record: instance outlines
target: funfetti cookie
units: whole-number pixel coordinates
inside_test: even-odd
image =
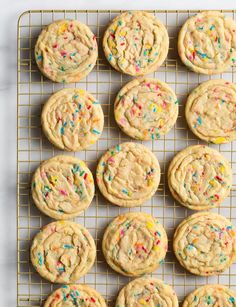
[[[43,130],[49,141],[62,150],[73,151],[80,151],[86,149],[97,141],[100,137],[102,133],[104,122],[104,115],[100,104],[92,95],[83,89],[73,88],[65,88],[53,94],[44,105],[41,116],[41,121]]]
[[[131,11],[125,12],[113,19],[105,32],[103,39],[103,47],[106,58],[113,67],[120,72],[134,76],[144,75],[155,71],[161,66],[167,56],[169,44],[169,39],[167,31],[164,25],[152,14],[142,11]]]
[[[63,283],[67,284],[74,283],[89,271],[95,261],[96,253],[96,247],[93,238],[86,228],[79,224],[67,221],[57,221],[44,226],[40,232],[34,237],[30,250],[31,262],[38,273],[44,278],[54,283]]]
[[[101,307],[107,307],[107,306],[103,297],[94,289],[86,285],[78,284],[72,284],[70,285],[64,285],[60,288],[51,293],[44,304],[44,307],[59,307],[57,306],[64,307],[68,306]]]
[[[190,128],[194,134],[204,141],[220,144],[229,142],[236,139],[236,85],[223,79],[213,79],[205,82],[201,84],[192,91],[188,97],[186,104],[185,111],[186,119]]]
[[[203,276],[219,275],[220,274],[230,267],[230,265],[236,260],[236,242],[235,229],[229,220],[218,214],[211,212],[201,212],[192,215],[182,221],[177,228],[174,235],[173,244],[174,252],[178,260],[182,266],[193,274]]]
[[[182,61],[187,67],[196,72],[209,75],[212,74],[218,74],[224,72],[232,65],[236,65],[236,24],[234,20],[224,16],[224,14],[218,11],[206,11],[197,14],[186,20],[179,33],[178,40],[178,52]]]
[[[214,285],[206,285],[198,288],[188,295],[185,299],[183,303],[182,307],[194,307],[198,306],[205,307],[235,307],[236,305],[236,292],[225,286],[216,284]]]
[[[122,289],[119,294],[117,298],[115,307],[120,307],[143,306],[152,306],[173,307],[179,307],[177,296],[173,288],[162,281],[158,279],[152,278],[139,278],[130,282],[124,287]]]
[[[132,207],[140,205],[153,196],[157,189],[160,181],[160,168],[159,163],[155,155],[147,148],[141,144],[130,142],[126,142],[109,149],[100,159],[97,167],[96,178],[98,186],[103,196],[116,205],[126,207]]]
[[[77,20],[59,20],[52,23],[42,30],[36,43],[35,50],[35,60],[41,72],[48,78],[55,82],[67,83],[78,82],[89,74],[95,65],[98,55],[98,49],[95,35],[92,32],[89,27]]]
[[[171,162],[168,169],[168,182],[169,188],[174,198],[184,206],[194,210],[204,210],[213,208],[219,206],[229,194],[232,184],[232,171],[229,163],[225,157],[218,151],[207,146],[201,145],[194,145],[186,148],[178,153]]]
[[[32,179],[32,185],[31,187],[32,195],[35,205],[45,214],[55,219],[68,219],[79,215],[89,206],[92,201],[95,191],[93,176],[91,172],[83,161],[75,157],[59,155],[45,161],[37,168]]]
[[[155,270],[163,263],[168,247],[168,241],[166,233],[162,225],[158,221],[158,220],[151,215],[143,212],[129,212],[116,217],[108,226],[103,237],[102,246],[103,253],[107,262],[114,271],[126,276],[139,276],[144,274],[153,272]]]
[[[167,84],[156,79],[148,78],[138,78],[128,83],[119,91],[114,104],[114,111],[116,122],[125,133],[131,137],[136,139],[143,140],[159,139],[161,136],[166,134],[174,125],[177,119],[178,113],[178,103],[177,98],[174,92]]]

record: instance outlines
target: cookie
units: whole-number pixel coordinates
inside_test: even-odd
[[[202,145],[197,145],[188,147],[181,151],[174,157],[169,166],[168,173],[168,182],[170,191],[175,199],[184,206],[194,210],[201,210],[210,209],[219,206],[229,194],[232,183],[232,171],[229,162],[217,151],[209,147]]]
[[[94,307],[107,307],[107,306],[103,297],[94,289],[86,285],[78,284],[74,284],[72,285],[65,285],[58,289],[53,292],[47,299],[44,305],[44,307],[54,307],[58,306],[62,307],[71,306],[82,306],[87,307],[85,306]]]
[[[225,286],[221,285],[206,285],[198,288],[187,296],[183,303],[182,307],[194,307],[198,306],[205,307],[236,307],[236,292]]]
[[[177,228],[174,235],[173,246],[175,255],[182,266],[191,273],[196,275],[205,276],[218,275],[228,269],[235,260],[236,258],[236,244],[235,229],[229,220],[218,214],[210,212],[200,212],[192,215],[182,221]]]
[[[156,79],[148,78],[139,78],[128,83],[121,89],[116,98],[114,105],[114,111],[116,122],[125,133],[131,137],[136,139],[143,140],[159,139],[161,135],[168,133],[175,123],[178,115],[178,102],[175,94],[171,88],[167,84]]]
[[[155,271],[161,263],[163,263],[168,247],[168,242],[166,233],[162,225],[158,221],[158,220],[149,214],[142,212],[130,212],[118,216],[109,224],[103,236],[102,247],[103,253],[107,262],[112,269],[123,275],[132,277],[134,276],[138,276]]]
[[[217,144],[226,143],[236,139],[236,113],[235,109],[236,103],[236,85],[225,80],[221,79],[217,80],[215,79],[204,82],[192,91],[187,100],[185,111],[187,123],[194,134],[204,141],[211,142]]]
[[[157,189],[160,181],[160,169],[158,160],[150,150],[141,144],[126,142],[109,149],[101,158],[97,167],[96,177],[98,186],[103,196],[116,205],[126,207],[132,207],[140,205],[153,196]]]
[[[75,88],[66,88],[68,89],[63,89],[53,94],[46,103],[43,108],[41,116],[41,121],[43,130],[50,142],[60,149],[70,151],[80,151],[85,149],[96,142],[100,137],[103,129],[104,121],[104,115],[101,106],[91,94],[84,90]]]
[[[184,64],[193,71],[198,73],[210,75],[211,74],[218,74],[227,70],[231,65],[235,65],[236,61],[236,24],[231,18],[225,17],[223,13],[216,11],[205,11],[189,18],[184,24],[179,32],[178,41],[178,52],[181,59]]]
[[[120,72],[134,76],[144,75],[155,71],[161,66],[167,56],[169,44],[169,39],[167,31],[164,25],[152,14],[142,11],[128,11],[130,12],[125,12],[119,15],[114,19],[112,21],[105,32],[103,39],[103,47],[106,58],[113,67]]]
[[[35,45],[35,57],[38,67],[43,75],[55,82],[69,83],[78,82],[89,74],[95,65],[98,55],[98,49],[95,35],[91,31],[88,26],[76,20],[59,20],[52,23],[42,30]]]
[[[75,157],[59,155],[45,161],[39,166],[33,176],[31,189],[34,202],[40,211],[54,219],[68,219],[77,216],[87,208],[91,203],[95,193],[94,182],[92,174],[84,162]]]
[[[94,263],[96,255],[96,247],[93,239],[88,230],[81,225],[73,222],[65,221],[56,221],[58,222],[53,222],[43,227],[41,231],[34,237],[31,247],[30,254],[32,263],[37,272],[44,278],[54,283],[64,283],[66,284],[75,282],[90,270]]]
[[[177,295],[174,290],[170,285],[164,284],[162,280],[151,278],[139,278],[132,281],[122,288],[117,298],[115,307],[122,307],[145,306],[150,306],[175,307],[179,307]]]

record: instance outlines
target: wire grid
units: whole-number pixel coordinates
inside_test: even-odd
[[[17,282],[17,306],[41,306],[48,294],[61,285],[54,285],[41,278],[30,264],[29,255],[29,250],[32,238],[40,229],[44,225],[52,220],[39,212],[32,201],[30,193],[30,183],[32,174],[38,165],[44,160],[58,154],[69,154],[56,149],[47,141],[42,132],[40,124],[40,115],[43,104],[52,93],[64,87],[65,85],[53,83],[41,75],[37,68],[34,58],[33,51],[36,40],[43,27],[55,20],[67,18],[78,19],[88,25],[96,35],[100,46],[99,58],[93,71],[79,83],[67,85],[66,87],[79,87],[89,91],[102,103],[105,119],[104,131],[99,141],[87,150],[77,153],[70,153],[86,161],[94,174],[98,158],[109,148],[119,143],[132,140],[120,131],[114,120],[113,113],[113,101],[119,89],[132,78],[114,71],[106,61],[101,48],[101,38],[107,25],[120,11],[106,11],[52,10],[42,11],[26,11],[20,16],[18,24],[18,72],[17,137],[17,241],[18,259]],[[154,152],[160,162],[161,170],[161,183],[155,196],[140,207],[134,208],[130,211],[144,211],[150,213],[159,218],[166,230],[169,238],[169,248],[165,262],[152,275],[172,285],[176,290],[180,304],[186,295],[197,287],[209,283],[219,283],[227,285],[236,290],[236,264],[232,264],[231,268],[218,277],[198,277],[187,273],[178,263],[174,257],[172,249],[172,238],[174,229],[191,211],[179,205],[171,196],[167,186],[166,175],[168,164],[174,155],[180,150],[190,145],[202,143],[190,131],[187,127],[184,115],[184,106],[187,94],[200,83],[211,78],[224,78],[234,83],[236,69],[232,68],[226,73],[209,77],[188,71],[181,63],[176,52],[177,34],[181,26],[186,19],[199,11],[149,11],[156,15],[167,27],[170,38],[170,47],[168,57],[162,67],[156,72],[152,76],[168,83],[176,93],[179,100],[180,111],[176,126],[165,136],[160,139],[143,143]],[[97,244],[97,259],[94,266],[87,275],[80,279],[79,283],[85,283],[97,289],[105,298],[109,306],[113,306],[118,292],[130,279],[117,274],[108,267],[101,252],[101,239],[106,226],[116,215],[131,210],[127,208],[120,208],[111,204],[103,198],[97,188],[95,196],[90,207],[79,217],[74,219],[89,229]],[[230,195],[216,211],[229,218],[236,224],[235,183]],[[222,145],[209,145],[221,151],[230,161],[233,169],[233,182],[236,182],[236,143]],[[235,19],[235,11],[223,11],[227,15]]]

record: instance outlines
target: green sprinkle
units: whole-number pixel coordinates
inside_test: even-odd
[[[96,134],[100,134],[100,132],[98,130],[94,129],[93,128],[92,133]]]
[[[64,72],[65,70],[65,68],[63,66],[59,69]]]
[[[120,27],[123,23],[121,20],[118,20],[118,24]]]
[[[211,32],[214,28],[215,30],[215,25],[211,25],[210,28]]]

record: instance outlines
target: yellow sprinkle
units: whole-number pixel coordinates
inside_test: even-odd
[[[151,47],[151,45],[150,44],[146,44],[145,47],[145,49],[150,49]]]
[[[160,247],[156,245],[153,247],[154,252],[155,251],[159,251]]]
[[[59,28],[57,32],[59,34],[61,34],[67,30],[67,23],[63,23],[65,24],[62,24]]]
[[[225,169],[224,165],[222,165],[219,170],[220,170],[220,173],[223,174],[225,173]]]
[[[150,230],[154,228],[154,223],[150,221],[149,221],[146,223],[146,227]]]
[[[60,224],[63,225],[65,224],[65,221],[63,220],[61,220],[57,222]]]
[[[159,120],[159,125],[162,126],[164,125],[164,120],[162,119]]]
[[[119,34],[122,36],[124,36],[128,33],[126,31],[122,30],[122,32],[121,30]]]
[[[53,182],[51,183],[55,185],[57,181],[57,176],[50,176],[50,181]]]
[[[83,96],[85,94],[85,90],[81,89],[78,90],[79,95]]]
[[[148,179],[148,186],[151,186],[153,183],[153,179]]]
[[[225,143],[226,139],[223,137],[220,137],[216,138],[213,142],[216,144],[220,144]]]
[[[209,183],[211,185],[214,187],[217,185],[215,181],[216,180],[210,180]]]
[[[140,299],[139,302],[141,305],[147,305],[147,303],[144,299]]]

